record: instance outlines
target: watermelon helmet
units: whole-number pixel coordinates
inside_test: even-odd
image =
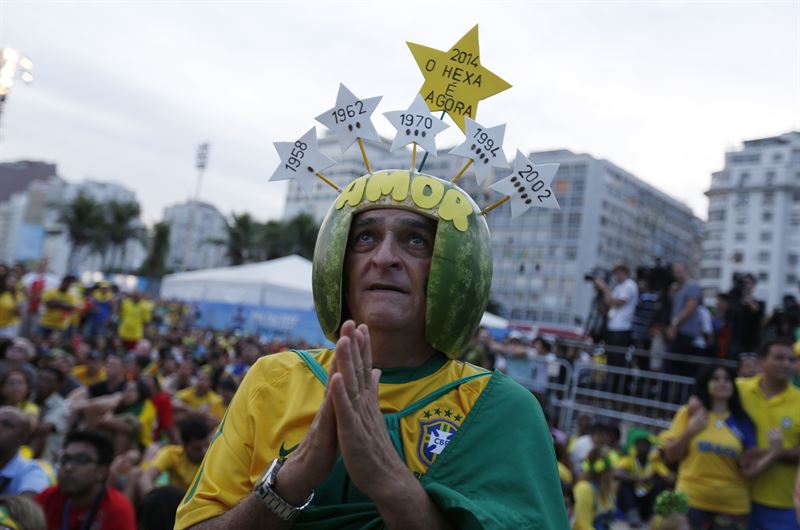
[[[312,277],[314,305],[323,331],[330,340],[336,341],[343,318],[343,269],[352,217],[363,211],[382,208],[406,209],[437,221],[437,226],[426,293],[426,339],[431,346],[451,357],[457,356],[477,328],[487,305],[492,275],[492,257],[488,225],[474,201],[456,185],[433,176],[405,170],[385,170],[362,176],[349,184],[331,206],[321,225],[314,252]]]

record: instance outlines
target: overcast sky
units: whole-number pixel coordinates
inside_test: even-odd
[[[35,84],[14,86],[2,116],[0,160],[35,159],[57,162],[61,176],[71,181],[91,178],[122,183],[137,192],[148,224],[161,218],[163,207],[190,198],[195,182],[194,157],[197,144],[208,139],[212,145],[201,197],[227,213],[248,211],[261,220],[282,215],[286,183],[267,183],[278,159],[271,142],[295,139],[315,123],[313,118],[333,105],[340,80],[361,97],[384,95],[373,122],[386,137],[395,133],[381,113],[406,107],[422,85],[422,77],[406,45],[406,40],[446,50],[476,23],[480,23],[481,63],[514,85],[511,89],[480,103],[478,120],[487,124],[507,122],[505,152],[566,148],[609,160],[690,205],[704,219],[710,173],[722,168],[724,153],[748,139],[800,129],[800,2],[543,2],[539,3],[351,2],[45,2],[0,0],[0,45],[15,47],[35,62]],[[461,142],[460,132],[453,127],[438,137],[440,147]]]

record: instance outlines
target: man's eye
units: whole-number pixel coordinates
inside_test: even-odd
[[[369,232],[362,232],[356,235],[356,242],[358,243],[371,242],[373,238],[372,234]]]
[[[412,235],[410,238],[410,243],[412,246],[419,247],[423,247],[428,245],[428,239],[420,235]]]

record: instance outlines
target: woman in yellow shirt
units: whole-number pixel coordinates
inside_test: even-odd
[[[134,416],[139,420],[140,426],[140,432],[139,441],[140,445],[143,449],[149,447],[153,442],[153,432],[155,427],[157,416],[155,407],[150,399],[150,391],[146,384],[139,379],[127,382],[123,390],[121,399],[114,411],[114,415],[130,414]]]
[[[687,493],[690,508],[687,516],[693,528],[706,528],[718,530],[746,529],[749,521],[750,503],[748,480],[763,471],[765,459],[758,464],[742,469],[739,460],[743,452],[755,446],[756,441],[753,423],[742,407],[734,380],[735,376],[731,369],[720,365],[711,365],[698,375],[690,403],[679,409],[669,430],[661,434],[667,461],[679,463],[676,491]]]
[[[583,464],[583,475],[573,489],[574,503],[574,521],[571,530],[610,530],[616,508],[616,497],[614,489],[614,469],[609,456],[609,450],[605,447],[595,447],[590,452]]]
[[[28,375],[25,371],[16,368],[12,368],[5,371],[0,378],[0,405],[5,406],[11,406],[19,409],[28,417],[32,430],[36,429],[39,419],[39,407],[32,402],[30,398],[32,391],[32,385]]]

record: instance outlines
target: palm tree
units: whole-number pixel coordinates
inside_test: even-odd
[[[282,255],[297,254],[312,260],[319,228],[314,219],[310,214],[302,213],[297,215],[287,222],[285,233],[288,239],[286,240],[288,244],[286,248],[287,252]]]
[[[270,260],[285,255],[284,248],[285,248],[286,230],[284,223],[277,221],[269,221],[261,227],[258,239],[259,253],[260,260]]]
[[[256,246],[258,231],[258,223],[247,213],[238,215],[234,213],[226,224],[227,241],[225,243],[227,246],[227,253],[232,265],[239,265],[252,261],[258,257]]]
[[[144,240],[144,229],[139,221],[140,207],[136,201],[123,201],[111,200],[106,205],[106,229],[109,243],[112,250],[111,268],[120,269],[124,263],[127,243],[132,239]]]
[[[141,272],[145,277],[157,279],[163,277],[166,272],[166,259],[169,252],[169,243],[170,225],[166,222],[162,221],[153,225],[152,234],[150,238],[148,255],[141,267]]]
[[[101,206],[93,198],[80,194],[62,206],[59,220],[66,228],[68,237],[71,245],[67,264],[67,268],[70,273],[76,273],[78,252],[84,247],[91,246],[93,251],[102,246],[102,237],[104,221]]]

